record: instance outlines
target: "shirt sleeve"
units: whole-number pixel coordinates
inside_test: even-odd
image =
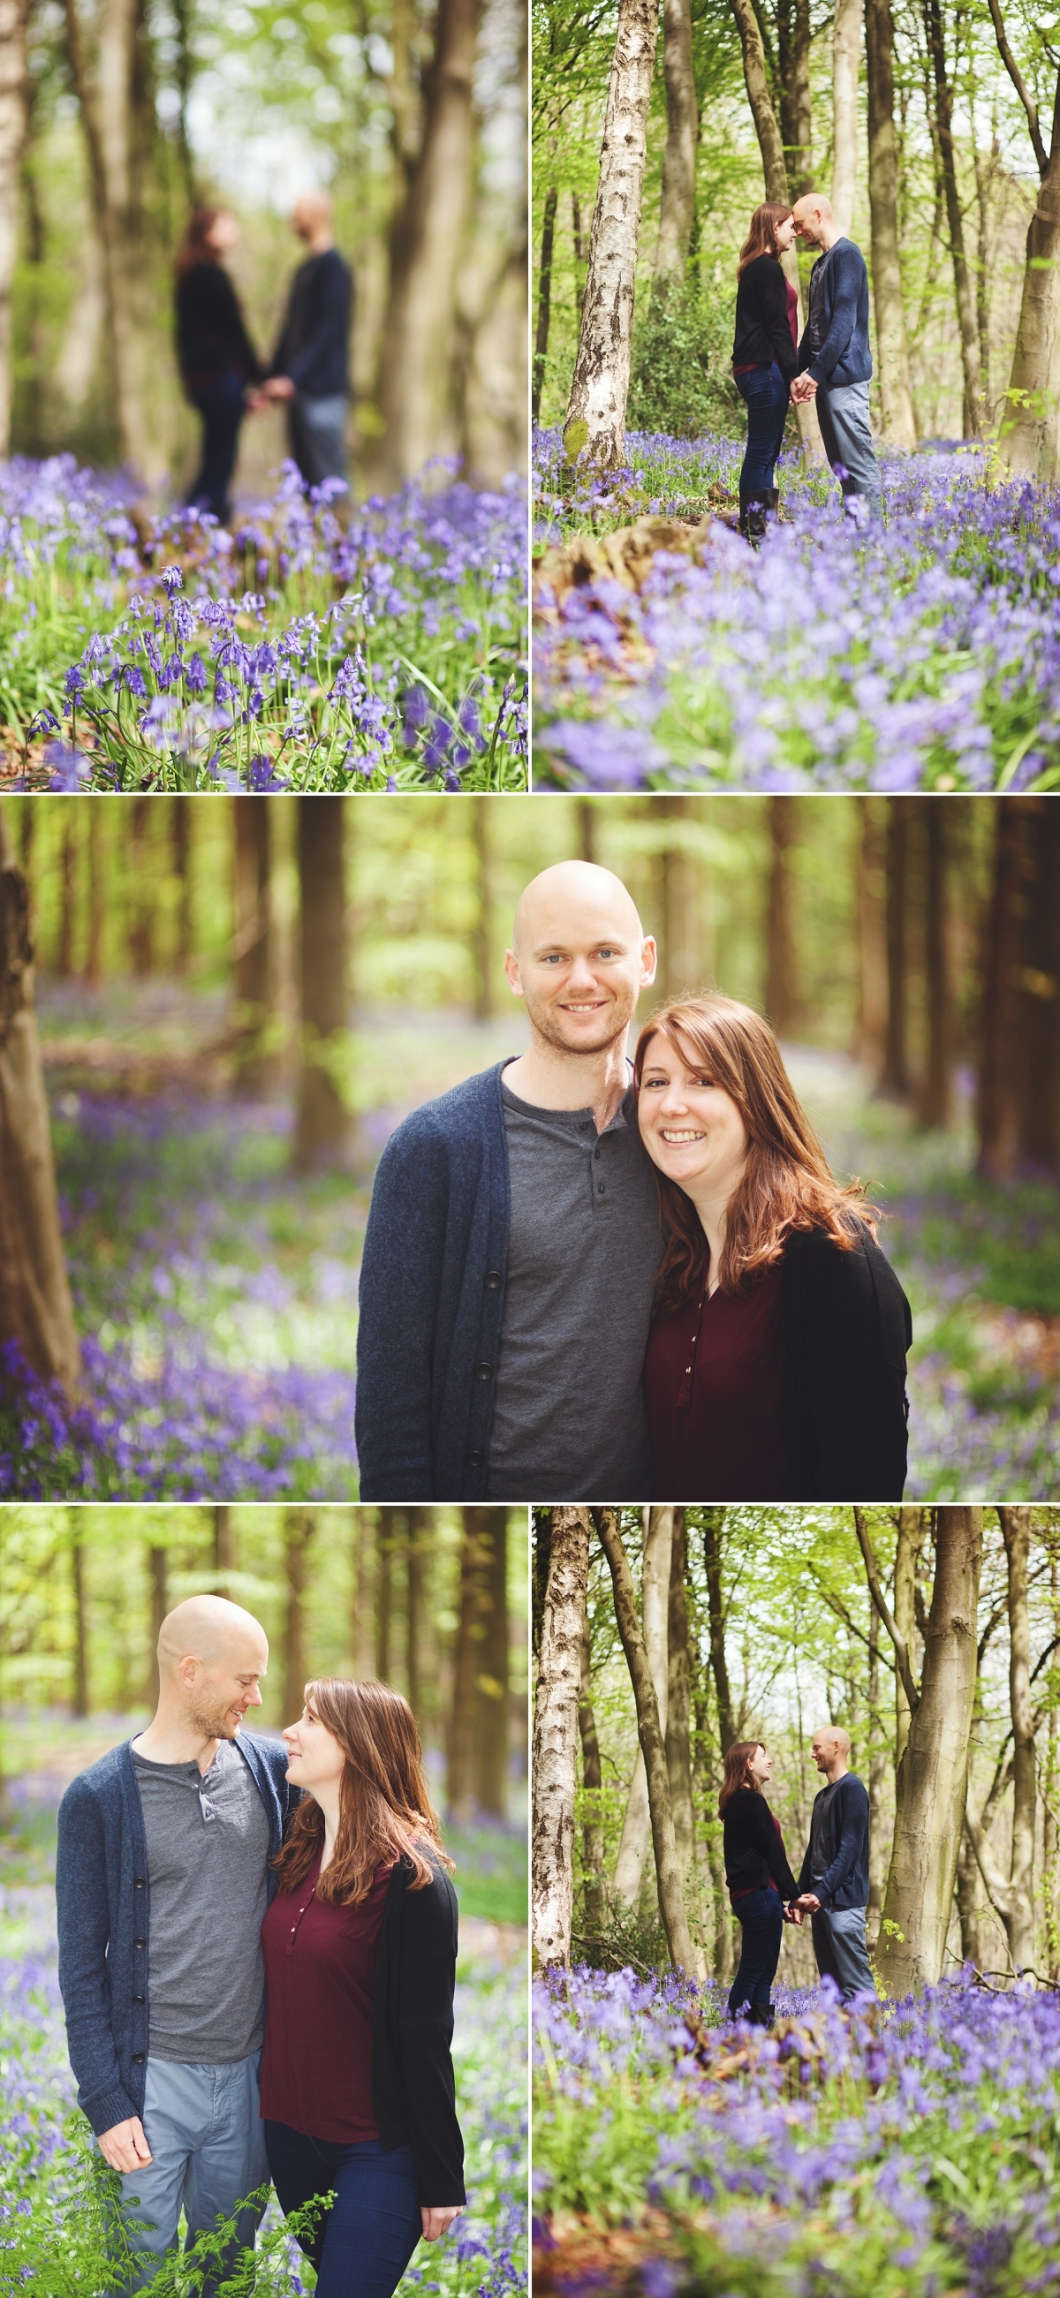
[[[70,2062],[78,2085],[78,2099],[97,2136],[138,2114],[124,2087],[113,2036],[111,1989],[107,1964],[110,1933],[106,1884],[104,1836],[96,1797],[77,1780],[65,1793],[59,1810],[56,1879],[60,1987],[63,1999]]]
[[[435,1127],[422,1117],[405,1121],[388,1143],[376,1171],[360,1273],[357,1354],[356,1434],[362,1501],[429,1501],[435,1499],[432,1412],[434,1339],[442,1272],[449,1181],[445,1147]]]

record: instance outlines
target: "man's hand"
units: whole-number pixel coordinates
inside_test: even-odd
[[[795,1904],[804,1911],[811,1914],[820,1911],[820,1900],[813,1892],[803,1894]]]
[[[259,413],[267,403],[266,395],[263,389],[255,386],[248,386],[244,393],[244,406],[249,413]]]
[[[153,2161],[140,2118],[134,2116],[112,2127],[98,2138],[99,2147],[107,2163],[120,2173],[129,2173],[149,2165]]]
[[[801,1927],[803,1920],[803,1914],[801,1906],[797,1901],[793,1901],[785,1911],[785,1919],[791,1922],[796,1927]]]
[[[437,2208],[421,2207],[422,2237],[426,2240],[436,2240],[442,2236],[460,2212],[461,2206],[448,2206]]]
[[[291,378],[285,375],[276,375],[267,379],[262,387],[266,397],[275,401],[291,401],[295,395],[295,386]]]
[[[803,373],[795,378],[791,386],[791,398],[795,404],[805,404],[815,397],[818,386],[816,380],[807,373]]]

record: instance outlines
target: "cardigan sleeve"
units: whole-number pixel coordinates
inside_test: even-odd
[[[355,1426],[362,1502],[432,1501],[435,1497],[432,1407],[434,1341],[443,1266],[449,1175],[445,1145],[437,1128],[421,1112],[398,1127],[384,1151],[375,1176],[360,1274]]]
[[[831,1501],[897,1501],[903,1496],[907,1461],[905,1362],[912,1335],[910,1309],[900,1283],[867,1229],[861,1223],[856,1245],[843,1251],[822,1230],[794,1236],[788,1245],[795,1258],[796,1288],[786,1336],[789,1377],[797,1384],[798,1448],[807,1465],[808,1488],[794,1494],[797,1499]]]
[[[757,268],[759,275],[755,282],[756,294],[761,298],[761,323],[767,333],[773,357],[786,380],[790,381],[796,373],[796,351],[788,318],[786,280],[782,267],[774,258],[767,257]]]
[[[111,1989],[107,1963],[110,1935],[104,1838],[98,1799],[82,1781],[74,1779],[59,1806],[56,1877],[59,1971],[71,2065],[78,2084],[78,2100],[98,2137],[139,2112],[124,2088],[113,2034]]]
[[[852,242],[845,242],[832,251],[831,265],[832,281],[832,305],[827,331],[819,349],[806,363],[806,370],[815,382],[825,384],[847,351],[857,328],[858,303],[864,259]]]
[[[841,1824],[840,1841],[828,1868],[818,1884],[807,1886],[816,1892],[823,1909],[827,1909],[840,1888],[857,1864],[867,1837],[869,1822],[869,1798],[863,1782],[852,1775],[847,1775],[842,1782],[843,1791],[839,1805]]]
[[[762,1809],[759,1823],[760,1835],[760,1846],[771,1876],[784,1900],[789,1900],[797,1896],[797,1886],[786,1856],[782,1838],[769,1807],[764,1798],[759,1796],[755,1799]]]
[[[406,1888],[402,1895],[401,1935],[396,2038],[408,2125],[421,2206],[439,2208],[461,2204],[467,2199],[463,2176],[463,2142],[456,2113],[455,2082],[451,2052],[456,1953],[455,1895],[447,1877],[437,1873],[432,1884],[419,1891]]]

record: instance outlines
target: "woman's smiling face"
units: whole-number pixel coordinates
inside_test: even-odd
[[[660,1170],[693,1197],[703,1193],[729,1198],[740,1177],[748,1149],[748,1137],[740,1109],[731,1096],[703,1068],[695,1066],[691,1047],[680,1053],[668,1036],[658,1032],[650,1039],[645,1052],[638,1098],[638,1118],[644,1146]]]

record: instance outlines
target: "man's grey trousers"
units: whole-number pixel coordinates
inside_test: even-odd
[[[821,384],[816,394],[816,404],[821,431],[829,463],[835,472],[840,465],[845,475],[840,480],[847,508],[855,497],[867,497],[877,510],[882,498],[881,475],[872,442],[869,417],[869,383],[865,381],[837,388]],[[858,524],[856,509],[852,514]]]
[[[201,2230],[215,2231],[218,2218],[228,2218],[242,2199],[269,2180],[259,2093],[260,2050],[232,2065],[193,2065],[147,2057],[143,2127],[153,2160],[146,2168],[121,2176],[121,2209],[124,2220],[142,2222],[142,2230],[128,2233],[138,2260],[138,2271],[124,2286],[131,2293],[149,2286],[165,2252],[176,2244],[182,2205],[187,2218],[187,2246]],[[259,2214],[245,2211],[238,2225],[237,2247],[253,2243]],[[215,2286],[212,2280],[203,2285],[203,2298],[209,2298]]]
[[[876,1991],[868,1960],[866,1942],[866,1911],[863,1907],[843,1910],[819,1911],[811,1916],[813,1947],[820,1975],[832,1977],[840,1990],[844,2004],[861,1992],[875,1996]]]

